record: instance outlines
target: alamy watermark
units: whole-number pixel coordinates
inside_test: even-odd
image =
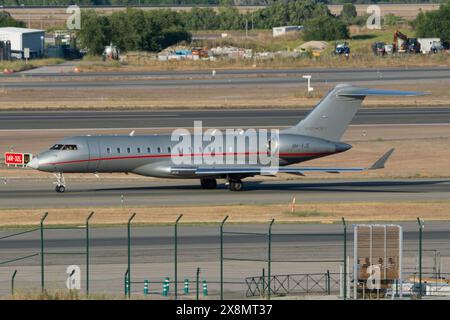
[[[376,5],[369,5],[367,8],[366,12],[371,15],[367,18],[366,25],[366,26],[369,30],[380,29],[381,29],[381,10],[380,6]]]
[[[68,30],[80,30],[81,28],[81,10],[79,6],[75,5],[71,5],[66,9],[66,13],[71,15],[67,18],[66,22],[66,26]]]
[[[279,166],[279,129],[242,129],[228,128],[223,131],[219,129],[212,129],[203,130],[202,121],[194,121],[194,126],[193,133],[187,129],[183,128],[174,130],[171,135],[171,141],[176,142],[170,151],[173,164],[178,165],[257,165],[266,167],[276,170]]]

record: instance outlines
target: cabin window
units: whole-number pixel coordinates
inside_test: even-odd
[[[171,147],[168,147],[167,149],[169,154],[170,152],[171,154]]]
[[[147,153],[151,153],[151,148],[149,146],[147,149]]]
[[[141,148],[139,146],[137,149],[137,153],[141,153]]]
[[[129,146],[127,149],[127,153],[131,153],[131,148]]]
[[[121,148],[117,148],[117,153],[121,154],[119,153],[121,153]]]
[[[111,152],[111,148],[107,147],[106,150],[106,151],[109,155]]]
[[[157,149],[158,154],[159,153],[161,153],[161,148],[159,146]]]

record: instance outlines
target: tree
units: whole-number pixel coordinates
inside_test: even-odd
[[[342,20],[347,23],[351,23],[357,16],[357,14],[356,7],[351,3],[345,3],[342,10],[341,15]]]
[[[347,39],[349,36],[349,31],[345,23],[333,16],[321,16],[308,20],[304,25],[304,39],[308,41],[311,40],[322,40],[326,41],[342,39]]]
[[[438,37],[447,43],[450,42],[450,1],[448,1],[444,4],[441,4],[440,8],[436,11],[420,12],[412,24],[416,31],[416,35],[419,37]]]
[[[8,12],[4,11],[0,11],[0,27],[25,27],[25,23],[22,21],[18,21],[11,17],[11,16]]]
[[[104,46],[109,44],[111,40],[111,33],[110,22],[107,16],[100,15],[93,10],[82,11],[81,22],[81,29],[78,34],[81,45],[88,50],[91,54],[100,54],[104,51]]]

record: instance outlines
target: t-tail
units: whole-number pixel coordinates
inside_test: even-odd
[[[371,89],[355,86],[348,84],[338,84],[326,95],[306,117],[296,125],[283,131],[286,133],[292,133],[315,137],[333,141],[340,141],[348,126],[357,112],[366,96],[387,96],[391,95],[404,96],[417,96],[427,94],[422,92],[414,92],[376,89]]]

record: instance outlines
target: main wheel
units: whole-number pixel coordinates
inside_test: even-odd
[[[217,183],[216,179],[212,179],[208,178],[209,179],[202,179],[200,180],[201,184],[201,187],[204,189],[215,189],[217,187]]]
[[[58,193],[64,193],[65,191],[65,187],[62,185],[58,185],[60,186],[56,186],[55,191]]]
[[[232,191],[242,191],[243,189],[243,184],[241,180],[236,180],[234,181],[230,181],[229,184],[229,190]]]

